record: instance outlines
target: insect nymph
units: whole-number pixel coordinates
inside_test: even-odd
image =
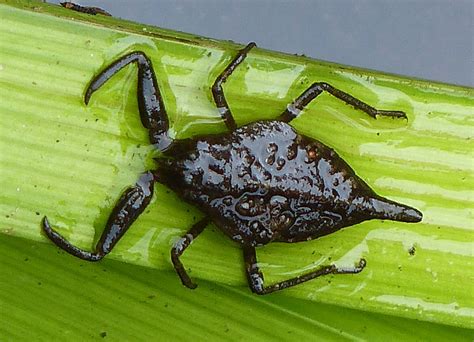
[[[419,222],[423,215],[417,210],[376,195],[332,149],[314,139],[297,133],[289,124],[313,100],[324,91],[373,117],[386,116],[406,118],[404,112],[378,110],[327,83],[314,83],[298,97],[274,120],[258,121],[238,128],[226,100],[222,86],[255,45],[251,43],[241,50],[215,81],[211,89],[214,100],[228,129],[228,133],[174,141],[168,135],[168,118],[150,59],[142,52],[133,52],[120,58],[99,73],[86,88],[85,101],[87,105],[92,94],[116,73],[131,62],[138,65],[138,104],[142,124],[148,129],[150,142],[162,152],[155,170],[144,173],[135,185],[125,190],[110,215],[104,231],[93,252],[84,251],[71,244],[51,228],[47,218],[43,218],[43,230],[54,243],[66,251],[84,260],[97,261],[107,255],[152,199],[154,181],[160,182],[176,192],[182,199],[195,205],[205,213],[205,218],[194,224],[189,231],[176,242],[171,251],[171,260],[183,284],[190,288],[196,288],[179,259],[184,251],[209,223],[213,223],[242,247],[249,287],[257,294],[264,294],[283,289],[326,274],[358,273],[366,266],[365,260],[361,259],[356,267],[339,269],[334,265],[320,267],[306,274],[268,286],[264,284],[263,274],[258,267],[255,248],[273,242],[295,242],[311,240],[369,219],[386,219],[407,222]]]

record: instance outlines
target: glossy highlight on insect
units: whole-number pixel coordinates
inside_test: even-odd
[[[47,218],[43,219],[43,230],[54,243],[69,253],[85,260],[98,261],[108,254],[152,199],[154,182],[160,182],[174,191],[184,200],[196,206],[205,213],[205,218],[197,222],[171,248],[171,260],[183,284],[189,288],[195,288],[196,284],[190,279],[179,257],[208,224],[213,223],[230,238],[241,246],[249,285],[254,293],[265,294],[293,286],[314,278],[329,274],[353,274],[361,272],[367,263],[363,258],[353,268],[339,268],[335,265],[322,266],[308,273],[270,285],[265,285],[263,274],[257,263],[256,248],[272,242],[285,242],[289,243],[312,240],[369,219],[385,219],[406,222],[420,222],[422,213],[413,208],[378,196],[351,168],[335,151],[314,139],[300,134],[289,124],[312,101],[324,91],[373,117],[384,116],[406,119],[406,114],[400,111],[379,110],[324,82],[314,83],[298,97],[274,120],[260,120],[238,128],[224,95],[223,85],[255,45],[251,43],[238,52],[236,56],[217,78],[211,88],[214,101],[228,129],[226,133],[174,141],[168,134],[169,123],[165,107],[150,59],[142,52],[133,52],[121,57],[99,73],[87,87],[84,100],[87,105],[93,93],[129,63],[136,63],[138,70],[137,94],[141,123],[148,129],[150,142],[161,152],[156,169],[144,173],[135,185],[125,190],[112,211],[105,228],[93,252],[82,250],[71,244],[51,227]]]

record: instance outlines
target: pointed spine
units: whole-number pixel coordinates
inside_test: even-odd
[[[370,198],[365,201],[366,208],[373,217],[373,218],[393,220],[393,221],[410,222],[414,223],[422,221],[422,213],[416,209],[406,205],[400,204],[390,200],[380,197],[373,197],[375,198]]]

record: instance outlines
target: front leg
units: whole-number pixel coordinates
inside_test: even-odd
[[[97,90],[114,75],[130,63],[136,63],[138,68],[137,99],[141,121],[144,127],[148,129],[149,133],[150,142],[161,151],[165,150],[171,145],[172,140],[168,135],[168,130],[169,126],[168,117],[152,64],[150,60],[145,53],[139,51],[128,54],[120,58],[108,66],[92,79],[85,92],[84,101],[87,106],[93,93]]]
[[[260,270],[257,263],[255,247],[244,247],[243,252],[247,277],[252,292],[260,295],[267,294],[290,287],[294,286],[312,279],[329,274],[353,274],[361,272],[366,265],[365,259],[360,259],[358,267],[348,268],[337,268],[335,265],[323,266],[315,270],[297,277],[282,281],[269,286],[264,286],[264,279],[263,274]]]
[[[42,226],[45,233],[56,245],[71,254],[79,258],[90,261],[97,261],[101,259],[113,249],[116,244],[125,233],[131,225],[143,211],[150,202],[153,192],[154,176],[150,171],[141,176],[137,183],[125,191],[111,213],[105,228],[93,252],[83,250],[73,245],[53,229],[52,229],[46,216],[43,219]]]

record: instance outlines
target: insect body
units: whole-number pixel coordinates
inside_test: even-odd
[[[183,252],[211,221],[242,247],[248,281],[253,293],[264,294],[289,287],[326,274],[347,273],[358,273],[366,266],[365,260],[361,259],[356,267],[340,269],[334,265],[324,266],[301,276],[267,286],[257,264],[255,248],[275,241],[292,243],[314,239],[369,219],[387,219],[408,222],[419,222],[423,216],[418,210],[377,196],[332,149],[314,139],[297,133],[289,124],[303,108],[324,91],[374,117],[378,115],[406,118],[403,112],[378,110],[326,83],[315,83],[293,101],[277,119],[252,123],[238,128],[225,98],[222,85],[255,45],[251,43],[242,49],[217,79],[212,87],[214,100],[228,129],[228,133],[174,141],[168,135],[168,119],[150,60],[143,52],[130,53],[110,65],[91,81],[86,91],[85,100],[87,105],[91,95],[119,70],[131,63],[138,64],[138,99],[141,121],[149,131],[150,140],[162,153],[157,169],[143,174],[135,185],[125,191],[113,210],[94,252],[87,252],[72,245],[51,228],[45,216],[42,227],[51,240],[69,253],[86,260],[97,261],[109,253],[133,222],[147,206],[153,196],[153,183],[157,181],[167,185],[185,200],[197,206],[207,215],[197,223],[171,248],[171,260],[184,285],[190,288],[196,288],[179,259]]]
[[[92,15],[95,15],[100,14],[106,16],[111,16],[111,14],[104,10],[98,7],[81,6],[77,4],[70,2],[60,2],[60,5],[65,8],[75,11]]]

